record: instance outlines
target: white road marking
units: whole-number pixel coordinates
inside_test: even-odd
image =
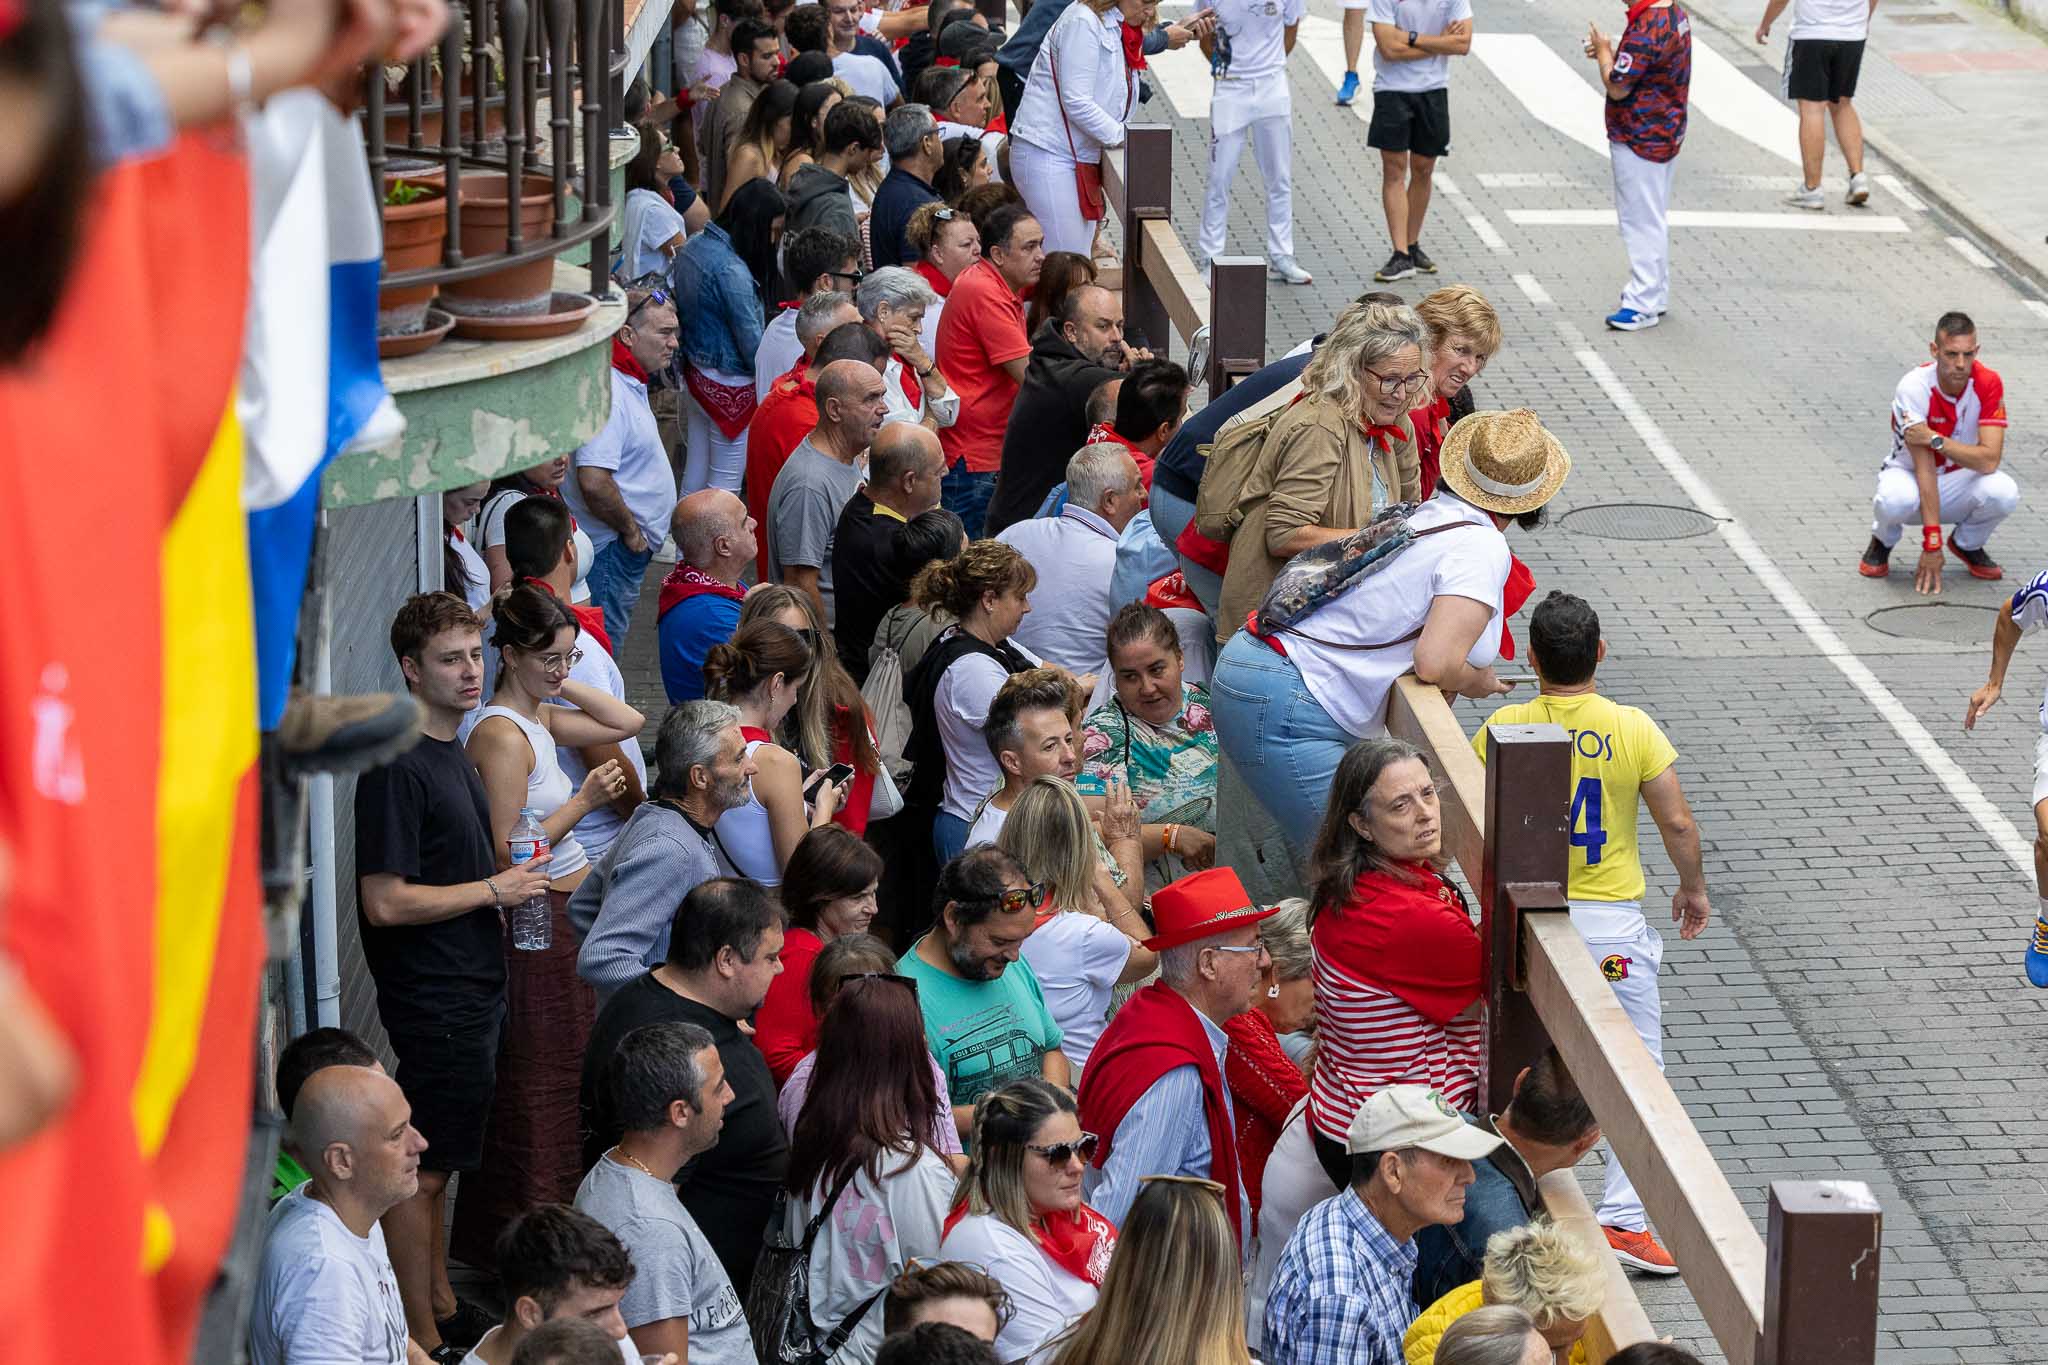
[[[1554,300],[1545,287],[1533,275],[1525,273],[1516,273],[1512,275],[1513,281],[1533,305],[1541,307],[1553,306]]]
[[[1885,173],[1876,175],[1874,179],[1907,209],[1916,212],[1928,212],[1928,205],[1909,189],[1904,184],[1899,177],[1893,174]]]
[[[1492,173],[1481,172],[1477,174],[1477,181],[1486,189],[1517,189],[1540,188],[1581,189],[1590,187],[1584,182],[1578,181],[1560,173],[1548,172],[1526,172]]]
[[[1691,110],[1794,166],[1800,165],[1797,115],[1709,45],[1698,40],[1697,33],[1692,47],[1693,61],[1689,101]]]
[[[1718,519],[1717,532],[1821,654],[1848,680],[2021,874],[2032,880],[2032,845],[1902,702],[1846,644],[1817,609],[1797,589],[1668,438],[1607,363],[1573,331],[1558,328],[1586,372],[1603,391],[1657,461],[1702,512]]]
[[[1952,235],[1946,238],[1947,244],[1967,262],[1980,268],[1991,269],[1996,267],[1996,262],[1965,237]]]
[[[1486,216],[1482,213],[1474,211],[1465,215],[1465,221],[1484,245],[1497,254],[1509,254],[1510,248]]]
[[[1802,213],[1672,210],[1667,219],[1673,228],[1746,229],[1848,233],[1907,233],[1908,226],[1898,217],[1862,215],[1853,217]],[[1614,226],[1617,220],[1615,210],[1588,209],[1584,210],[1508,210],[1508,221],[1517,225],[1561,227]]]
[[[1297,32],[1297,53],[1304,53],[1329,83],[1332,93],[1341,85],[1345,70],[1342,28],[1341,22],[1310,14],[1304,18]],[[1369,123],[1372,107],[1369,47],[1361,52],[1360,60],[1366,68],[1360,72],[1360,89],[1350,109],[1357,118]]]
[[[2044,321],[2048,321],[2048,303],[2038,299],[2023,299],[2024,305]]]
[[[1569,63],[1540,37],[1528,33],[1480,33],[1473,35],[1472,52],[1533,117],[1605,159],[1609,154],[1601,96],[1590,82],[1591,62]]]
[[[1439,168],[1434,174],[1433,183],[1435,190],[1452,199],[1468,202],[1465,192],[1451,175]]]

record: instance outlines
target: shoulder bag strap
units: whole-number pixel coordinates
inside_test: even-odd
[[[823,1223],[844,1193],[859,1170],[858,1164],[837,1182],[830,1195],[813,1218],[807,1224],[799,1248],[801,1253],[808,1256]]]
[[[1070,124],[1064,106],[1063,96],[1061,94],[1057,65],[1056,48],[1050,48],[1047,53],[1049,69],[1051,74],[1055,92],[1055,103],[1059,111],[1066,137],[1069,143],[1070,158],[1078,163],[1078,154],[1072,137]]]
[[[1275,627],[1275,633],[1290,634],[1321,647],[1349,652],[1369,652],[1389,648],[1414,641],[1423,633],[1424,626],[1419,626],[1400,637],[1389,641],[1364,644],[1347,644],[1324,640],[1292,626]],[[1410,541],[1420,538],[1466,527],[1476,527],[1478,523],[1459,521],[1410,533]]]

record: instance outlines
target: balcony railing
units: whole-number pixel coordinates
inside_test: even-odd
[[[385,291],[468,281],[590,243],[590,293],[601,296],[608,290],[610,230],[616,218],[610,179],[609,134],[621,122],[625,71],[623,0],[453,0],[449,26],[438,47],[406,68],[370,68],[363,102],[369,173],[380,204],[391,179],[402,178],[442,188],[446,233],[440,264],[388,273],[380,284]],[[502,249],[470,256],[462,250],[463,182],[487,173],[511,203]],[[551,201],[544,230],[534,233],[515,204],[541,190],[527,177],[546,178]]]

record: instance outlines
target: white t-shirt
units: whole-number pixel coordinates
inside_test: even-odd
[[[1357,583],[1299,623],[1303,632],[1333,644],[1401,643],[1375,650],[1336,649],[1314,643],[1302,634],[1284,635],[1285,651],[1298,667],[1311,695],[1337,724],[1359,739],[1384,733],[1388,696],[1395,680],[1413,667],[1416,640],[1402,638],[1422,626],[1435,597],[1460,596],[1483,603],[1493,615],[1466,658],[1475,668],[1490,665],[1499,654],[1498,620],[1511,557],[1508,545],[1488,513],[1440,492],[1416,511],[1411,521],[1417,531],[1459,520],[1479,529],[1450,531],[1417,539],[1378,572]]]
[[[623,676],[612,656],[586,631],[579,629],[576,647],[584,656],[570,671],[570,679],[602,691],[619,700],[626,700]],[[602,857],[626,821],[608,803],[591,810],[572,831],[592,864]],[[579,790],[590,769],[576,748],[558,746],[558,764],[571,783],[572,790]],[[646,765],[637,737],[620,745],[626,761],[637,775],[643,793],[647,787]]]
[[[1286,61],[1283,38],[1284,27],[1300,24],[1306,13],[1306,0],[1199,0],[1192,13],[1216,10],[1222,32],[1229,36],[1230,62],[1226,75],[1231,80],[1262,79],[1283,73]]]
[[[1027,936],[1021,953],[1038,977],[1047,1006],[1063,1032],[1062,1050],[1077,1073],[1081,1072],[1105,1028],[1112,991],[1129,958],[1133,940],[1110,923],[1083,912],[1068,910],[1057,913]]]
[[[625,505],[651,548],[663,544],[677,499],[674,473],[656,420],[650,410],[647,385],[611,368],[611,410],[600,433],[573,455],[571,472],[561,491],[581,527],[588,532],[597,550],[618,538],[616,531],[593,515],[582,497],[577,471],[588,468],[611,470]]]
[[[983,737],[989,704],[1009,676],[1003,666],[987,655],[976,652],[963,655],[948,668],[936,686],[934,704],[947,766],[941,809],[965,821],[972,820],[978,803],[1002,784],[1001,772]],[[1034,666],[1043,661],[1027,647],[1013,638],[1009,643]]]
[[[2048,571],[2044,571],[2015,593],[2008,606],[2013,620],[2023,633],[2030,633],[2048,621]],[[2044,732],[2048,732],[2048,691],[2044,691],[2043,701],[2039,713]]]
[[[515,489],[505,489],[490,496],[479,512],[480,530],[477,543],[480,550],[503,545],[505,538],[505,518],[511,506],[531,494]],[[570,601],[581,604],[589,600],[587,577],[594,554],[593,542],[579,520],[575,520],[572,538],[577,553],[577,566]]]
[[[892,1152],[883,1158],[884,1179],[877,1185],[864,1170],[856,1175],[820,1228],[810,1256],[810,1313],[821,1339],[904,1270],[912,1257],[926,1263],[936,1259],[957,1178],[942,1155],[923,1147],[906,1171],[902,1154]],[[883,1337],[884,1305],[879,1300],[869,1307],[832,1362],[849,1365],[873,1361]],[[829,1189],[814,1189],[804,1201],[786,1204],[784,1234],[798,1242],[808,1221],[816,1216]]]
[[[466,582],[460,585],[451,583],[445,585],[451,592],[459,587],[472,610],[480,609],[491,598],[489,570],[477,548],[463,535],[450,530],[448,540],[464,570]]]
[[[406,1365],[408,1332],[381,1225],[373,1225],[367,1237],[357,1237],[330,1206],[309,1197],[310,1185],[287,1194],[267,1215],[263,1254],[254,1291],[249,1325],[253,1365]]]
[[[1369,22],[1388,24],[1403,32],[1414,31],[1421,35],[1439,35],[1454,21],[1472,19],[1471,0],[1371,0],[1368,10]],[[1373,45],[1374,91],[1423,92],[1448,86],[1449,57],[1438,55],[1410,61],[1388,61],[1381,57]]]
[[[983,843],[993,844],[997,841],[1007,818],[1008,810],[997,808],[992,799],[983,804],[979,812],[972,821],[964,848]]]
[[[603,1157],[587,1172],[575,1195],[574,1206],[606,1226],[624,1245],[635,1265],[635,1275],[618,1307],[628,1329],[672,1318],[687,1318],[690,1365],[755,1365],[756,1357],[741,1300],[705,1237],[668,1182]]]
[[[669,274],[672,257],[661,249],[670,242],[686,235],[685,219],[663,195],[653,190],[637,188],[628,192],[622,216],[621,233],[621,273],[626,280],[637,280],[651,273]]]
[[[848,82],[857,94],[875,99],[885,107],[898,98],[900,90],[885,64],[878,59],[858,52],[837,54],[832,60],[834,74]]]
[[[1793,20],[1788,36],[1792,40],[1815,39],[1858,41],[1867,38],[1871,8],[1870,0],[1794,0]]]
[[[803,355],[802,344],[796,334],[797,308],[787,308],[782,310],[766,324],[755,358],[755,382],[757,401],[765,399],[771,386],[791,369]]]
[[[1006,1289],[1015,1313],[995,1341],[996,1354],[1005,1362],[1029,1359],[1032,1365],[1040,1365],[1050,1358],[1049,1343],[1073,1321],[1093,1308],[1099,1293],[1096,1286],[1050,1261],[1025,1235],[990,1214],[965,1216],[944,1238],[939,1259],[967,1262],[984,1268]]]
[[[482,1352],[486,1344],[491,1342],[502,1327],[492,1327],[462,1359],[459,1365],[488,1365]],[[642,1357],[629,1335],[617,1342],[623,1365],[641,1365]]]
[[[1255,1352],[1262,1347],[1265,1306],[1284,1246],[1310,1208],[1338,1193],[1316,1156],[1307,1113],[1308,1100],[1305,1096],[1291,1111],[1268,1158],[1262,1178],[1260,1208],[1251,1273],[1246,1288],[1248,1346]]]

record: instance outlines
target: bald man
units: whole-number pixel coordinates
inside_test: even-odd
[[[736,494],[709,487],[682,498],[672,517],[671,534],[680,551],[680,560],[662,583],[659,601],[659,659],[665,693],[671,705],[703,698],[702,662],[712,646],[729,639],[737,628],[743,590],[738,586],[741,575],[758,550],[757,522]]]
[[[833,634],[842,662],[858,681],[866,678],[872,641],[882,616],[906,600],[909,576],[897,559],[896,529],[939,505],[945,466],[944,451],[936,433],[918,423],[896,421],[885,424],[872,440],[866,482],[845,504],[834,530],[831,553],[837,618]]]
[[[344,1064],[315,1071],[299,1090],[283,1143],[311,1175],[308,1183],[281,1199],[268,1216],[263,1254],[252,1303],[251,1348],[254,1365],[424,1365],[430,1358],[409,1340],[397,1283],[378,1219],[418,1190],[420,1158],[428,1143],[410,1123],[411,1109],[399,1087],[380,1071]]]
[[[816,383],[817,425],[798,447],[777,476],[769,500],[769,566],[771,578],[811,594],[828,625],[835,619],[831,563],[832,538],[840,513],[861,485],[863,458],[887,411],[884,379],[874,366],[852,359],[832,361],[819,371]]]

